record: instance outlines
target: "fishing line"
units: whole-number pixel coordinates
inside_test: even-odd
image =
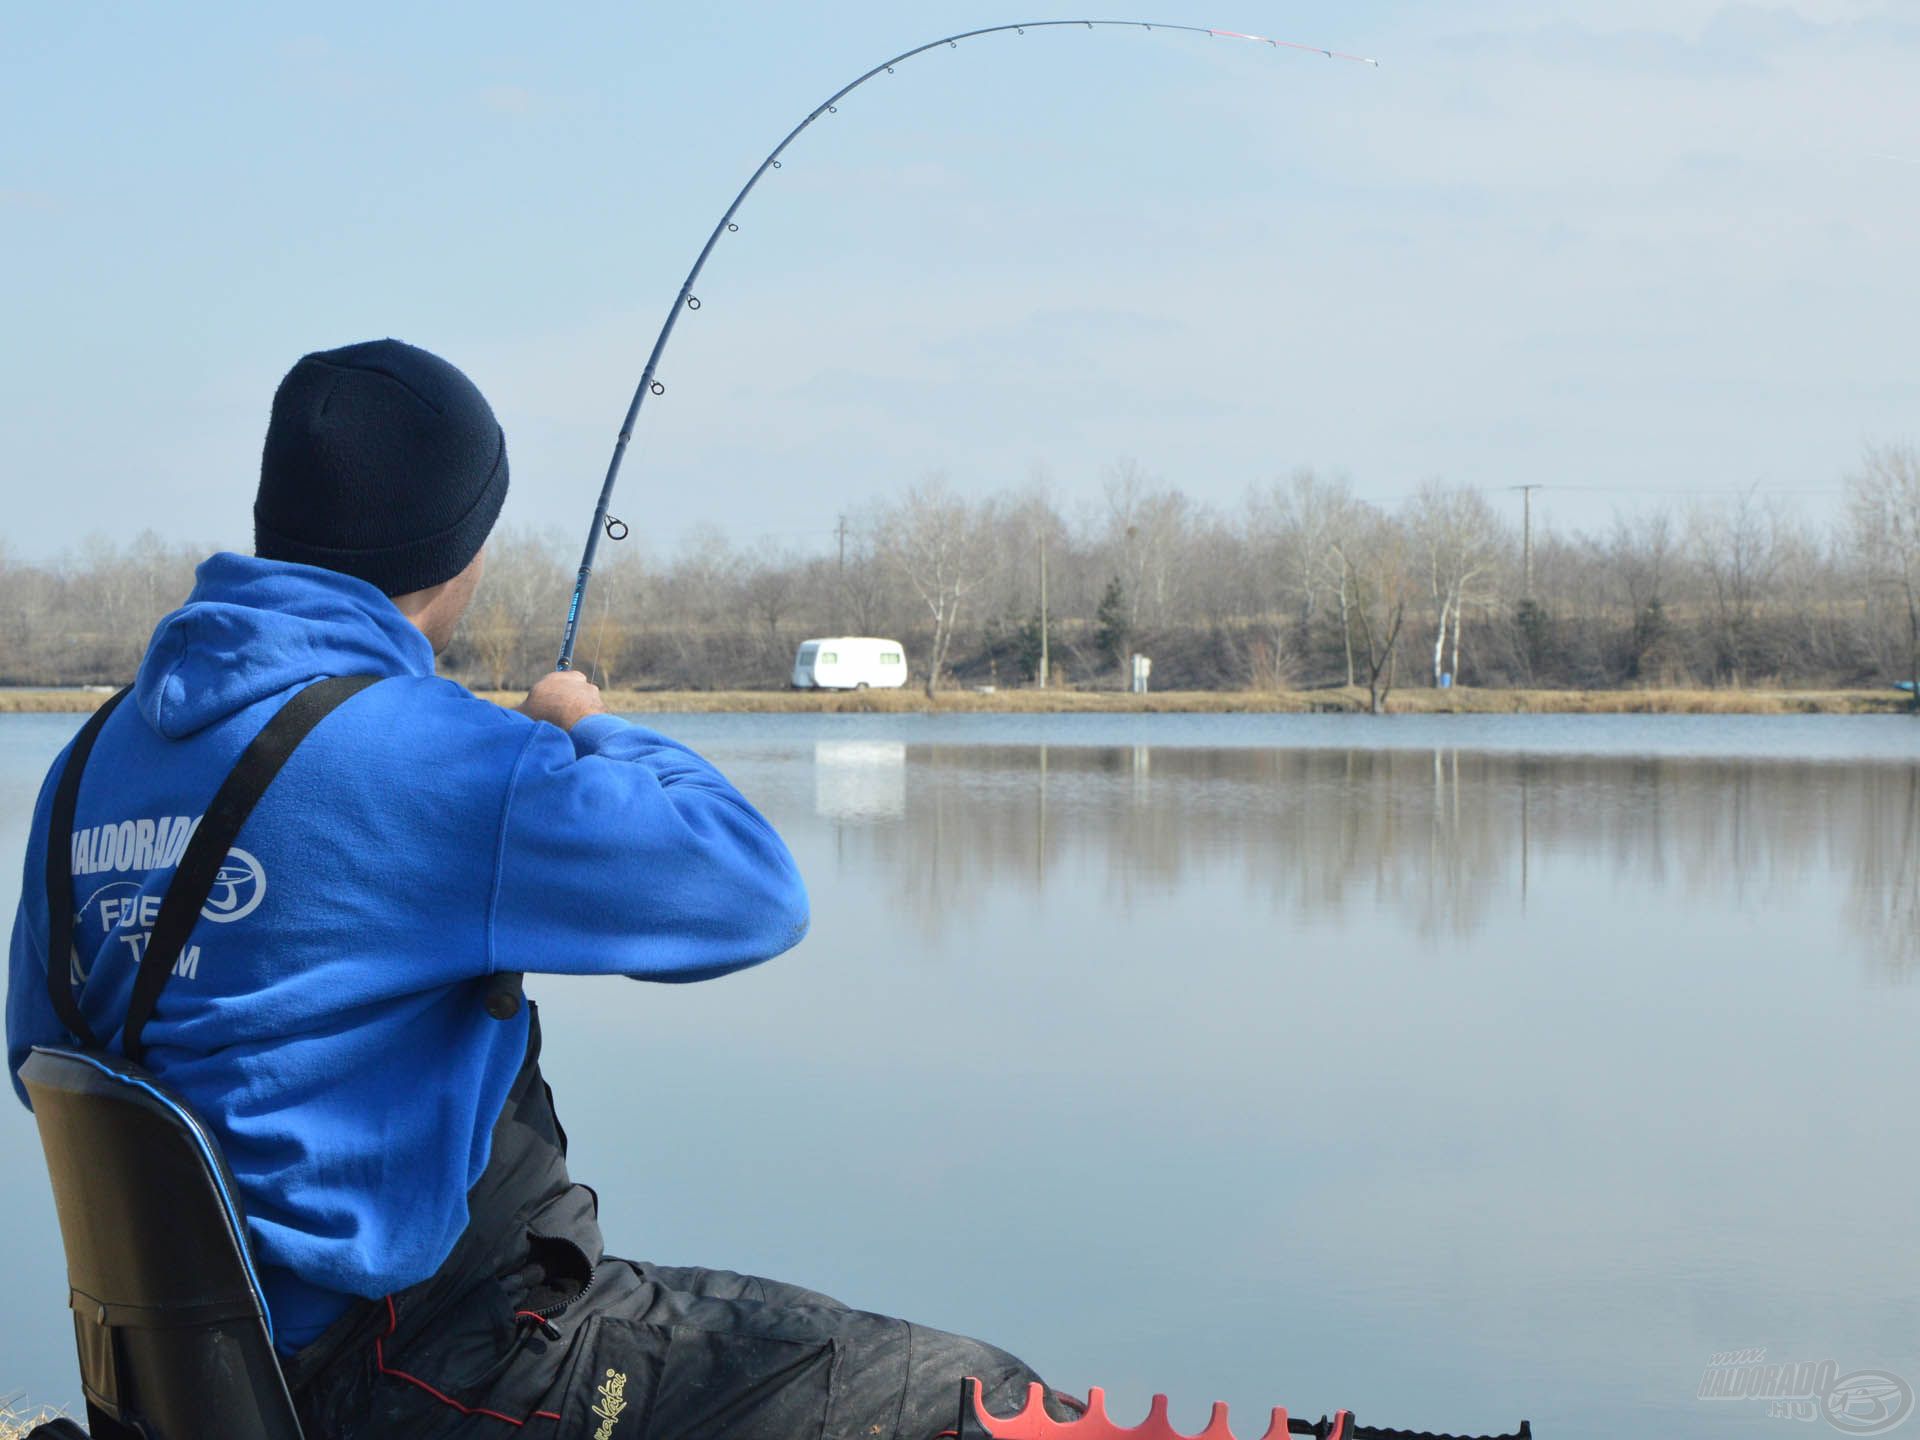
[[[904,51],[869,69],[812,109],[760,163],[715,225],[682,284],[656,338],[625,415],[600,492],[569,607],[557,669],[571,669],[582,605],[601,537],[617,541],[627,536],[629,526],[609,514],[611,495],[645,399],[665,393],[665,385],[657,376],[661,357],[682,313],[701,308],[693,289],[721,238],[740,231],[735,217],[748,196],[769,171],[781,169],[783,152],[809,127],[824,116],[837,114],[838,102],[877,76],[894,74],[897,66],[929,51],[957,47],[964,41],[987,35],[1052,28],[1121,28],[1184,33],[1262,44],[1377,67],[1375,59],[1303,43],[1202,26],[1126,20],[1056,19],[989,26],[942,37]]]

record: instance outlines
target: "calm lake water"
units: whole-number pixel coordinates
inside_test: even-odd
[[[615,1253],[752,1270],[1007,1345],[1064,1387],[1104,1384],[1125,1421],[1163,1389],[1189,1432],[1222,1397],[1250,1440],[1275,1401],[1309,1416],[1345,1404],[1372,1424],[1501,1431],[1528,1415],[1542,1436],[1797,1434],[1757,1400],[1696,1399],[1711,1354],[1741,1348],[1920,1379],[1920,752],[1920,724],[1900,718],[1354,717],[685,717],[650,722],[714,755],[789,837],[815,897],[813,936],[796,952],[744,976],[687,988],[529,978],[549,1033],[546,1068]],[[77,1392],[56,1232],[30,1116],[0,1109],[0,1230],[13,1301],[0,1325],[0,1392],[70,1402]],[[25,823],[40,776],[76,717],[0,717],[0,861],[10,915]]]

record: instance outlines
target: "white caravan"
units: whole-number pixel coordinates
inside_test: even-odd
[[[799,646],[791,678],[794,688],[844,689],[899,688],[907,683],[907,666],[903,648],[897,641],[867,637],[832,637],[806,640]]]

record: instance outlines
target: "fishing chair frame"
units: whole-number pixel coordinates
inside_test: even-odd
[[[377,680],[373,675],[324,678],[294,694],[254,737],[217,791],[178,862],[140,957],[117,1055],[94,1033],[75,993],[74,898],[69,849],[86,762],[104,725],[130,692],[124,688],[101,706],[76,734],[54,792],[47,838],[48,1000],[76,1046],[35,1046],[19,1072],[38,1121],[65,1250],[84,1400],[95,1440],[304,1440],[275,1350],[270,1315],[249,1243],[237,1185],[205,1123],[145,1067],[144,1030],[247,817],[300,742],[334,709]]]
[[[234,1181],[208,1131],[188,1106],[134,1062],[100,1051],[35,1046],[20,1072],[36,1115],[64,1243],[84,1401],[93,1440],[302,1440],[302,1432],[274,1349],[271,1327]]]

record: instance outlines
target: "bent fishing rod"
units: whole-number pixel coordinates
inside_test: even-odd
[[[838,102],[879,75],[892,75],[898,65],[925,53],[987,35],[1055,28],[1118,28],[1187,33],[1254,43],[1377,67],[1378,60],[1312,45],[1210,27],[1127,20],[1056,19],[997,25],[960,32],[918,45],[877,64],[840,88],[806,114],[753,171],[711,231],[682,284],[659,331],[625,415],[599,495],[568,610],[557,670],[571,670],[582,606],[602,535],[615,542],[625,538],[630,527],[609,513],[612,493],[644,402],[666,389],[658,377],[659,363],[682,312],[701,308],[693,289],[722,237],[739,231],[736,215],[765,174],[781,168],[784,151],[817,120],[836,113]],[[523,975],[502,970],[491,977],[486,988],[485,1009],[497,1019],[508,1020],[520,1013],[523,997]]]
[[[626,536],[629,526],[609,514],[613,490],[645,399],[665,393],[658,375],[660,361],[682,312],[701,307],[693,288],[722,237],[740,230],[735,217],[750,194],[769,171],[781,169],[783,152],[809,127],[824,116],[836,113],[838,102],[879,75],[895,73],[896,66],[925,53],[987,35],[1053,28],[1120,28],[1187,33],[1263,44],[1376,67],[1378,60],[1312,45],[1210,27],[1129,20],[1054,19],[989,26],[961,32],[921,44],[883,61],[840,88],[804,116],[754,170],[712,230],[680,288],[659,331],[625,415],[603,482],[570,601],[557,667],[561,672],[571,669],[582,606],[602,535],[617,542]]]

